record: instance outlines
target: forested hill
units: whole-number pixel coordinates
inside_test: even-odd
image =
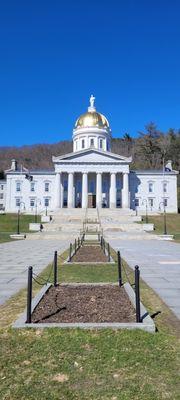
[[[180,130],[176,131],[171,129],[166,133],[160,132],[153,123],[151,123],[146,126],[144,132],[140,132],[138,137],[135,139],[126,133],[122,138],[117,138],[112,140],[112,152],[119,154],[123,156],[128,156],[132,155],[133,161],[131,168],[139,168],[146,169],[144,168],[161,169],[164,157],[166,162],[170,158],[173,162],[173,168],[179,170],[180,170]],[[52,169],[52,155],[56,156],[72,152],[72,141],[62,141],[54,144],[42,144],[30,145],[19,147],[0,147],[0,171],[10,168],[11,163],[11,159],[15,158],[20,166],[20,164],[29,169]]]

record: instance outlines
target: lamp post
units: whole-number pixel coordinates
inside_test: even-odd
[[[159,203],[159,208],[161,211],[161,205],[163,205],[163,221],[164,229],[163,227],[164,231],[163,234],[166,235],[167,235],[167,228],[166,213],[166,209],[165,202],[163,199],[163,201]]]
[[[20,207],[22,203],[24,206],[24,211],[25,209],[25,204],[23,201],[19,203],[19,206],[17,216],[17,233],[19,236],[20,232]]]
[[[37,209],[38,203],[41,204],[41,200],[40,199],[36,199],[35,208],[35,223],[37,223]]]
[[[142,204],[143,206],[145,203],[146,207],[146,223],[148,223],[148,203],[147,199],[143,199]]]

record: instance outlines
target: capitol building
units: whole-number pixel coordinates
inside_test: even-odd
[[[75,123],[73,131],[73,152],[69,154],[65,154],[57,157],[53,156],[52,159],[54,166],[53,170],[28,170],[23,167],[19,168],[16,160],[12,160],[11,167],[6,173],[6,179],[3,184],[4,186],[4,204],[2,197],[0,200],[0,206],[4,205],[6,212],[16,212],[18,208],[22,208],[29,212],[33,212],[38,206],[38,212],[43,212],[44,210],[53,211],[63,208],[108,208],[113,209],[115,208],[129,210],[129,209],[138,210],[143,213],[146,207],[153,212],[159,212],[160,205],[164,204],[167,212],[177,213],[177,178],[178,172],[173,170],[170,160],[165,166],[164,171],[156,170],[131,170],[131,166],[132,158],[119,155],[111,152],[111,148],[112,132],[107,118],[102,114],[96,110],[94,96],[90,96],[90,104],[86,112],[79,117]]]

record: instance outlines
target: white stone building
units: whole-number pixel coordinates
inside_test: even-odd
[[[96,111],[94,104],[95,97],[91,96],[90,101],[90,105],[86,113],[82,115],[77,119],[73,132],[73,152],[59,157],[53,157],[54,169],[51,171],[45,171],[35,170],[28,171],[24,168],[18,169],[16,161],[12,160],[11,170],[6,171],[6,212],[16,212],[18,207],[23,208],[28,212],[32,212],[37,208],[39,213],[47,208],[50,211],[65,207],[71,208],[78,207],[99,207],[131,209],[138,208],[139,212],[143,213],[147,205],[149,211],[156,212],[165,204],[167,212],[177,213],[177,171],[172,170],[171,162],[168,162],[164,172],[152,170],[142,171],[131,171],[130,166],[132,159],[131,157],[124,157],[111,152],[111,130],[108,121],[103,115]]]

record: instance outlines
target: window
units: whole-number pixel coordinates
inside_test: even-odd
[[[82,149],[85,148],[85,140],[83,138],[82,143]]]
[[[35,182],[31,182],[30,187],[30,189],[33,193],[35,190]]]
[[[4,195],[3,197],[3,193],[0,193],[0,199],[3,199]]]
[[[163,192],[166,193],[167,191],[167,182],[164,182],[163,185]]]
[[[1,190],[3,190],[4,189],[4,185],[2,183],[1,185]]]
[[[45,192],[49,192],[49,183],[47,182],[45,182]]]
[[[150,181],[148,186],[149,188],[149,193],[152,193],[153,191],[153,183],[151,182]]]
[[[16,182],[16,191],[19,192],[21,191],[21,183],[20,182]]]
[[[139,199],[137,197],[135,200],[135,207],[139,207]]]
[[[20,207],[20,198],[16,198],[16,207]]]
[[[34,207],[35,205],[35,200],[36,199],[32,198],[30,200],[30,207]]]
[[[94,139],[90,139],[90,146],[94,146]]]
[[[164,199],[164,206],[167,207],[168,205],[168,199]]]
[[[103,147],[103,139],[100,139],[100,149],[104,148]]]
[[[152,207],[153,207],[154,201],[154,199],[150,198],[148,200],[149,202],[149,206]]]
[[[49,206],[49,198],[45,198],[44,201],[44,206],[47,207]]]

